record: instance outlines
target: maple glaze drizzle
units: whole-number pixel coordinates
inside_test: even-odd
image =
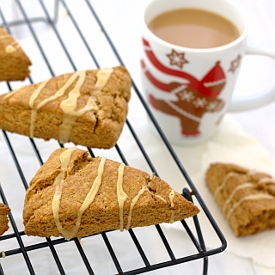
[[[102,182],[102,176],[103,176],[106,159],[105,157],[101,157],[98,169],[98,173],[92,185],[90,190],[86,196],[77,214],[77,219],[74,227],[70,230],[64,229],[60,221],[59,213],[60,205],[60,200],[62,193],[62,188],[65,181],[64,181],[66,170],[71,158],[72,153],[77,148],[70,148],[63,152],[59,157],[61,165],[61,171],[55,179],[54,184],[56,186],[54,195],[52,201],[52,210],[56,226],[58,230],[62,235],[65,239],[69,240],[75,236],[79,228],[81,223],[81,219],[84,212],[91,204],[94,200],[97,194]],[[125,201],[128,199],[128,195],[124,192],[123,187],[123,181],[125,164],[121,163],[118,168],[117,190],[117,194],[119,207],[119,211],[120,231],[123,231],[123,210]],[[127,231],[131,227],[132,214],[134,207],[138,201],[141,195],[146,191],[151,192],[146,185],[141,188],[136,196],[132,200],[130,206],[126,228]],[[173,207],[174,203],[175,191],[171,189],[169,196],[171,207]],[[172,211],[170,219],[170,223],[174,222],[174,211]],[[154,195],[159,199],[167,203],[166,200],[159,195]]]
[[[155,194],[155,197],[161,200],[165,203],[167,204],[167,201],[161,196],[157,194]]]
[[[13,42],[5,47],[5,51],[7,54],[15,52],[16,50],[20,48],[20,45],[16,42],[18,41],[13,41]],[[1,36],[0,37],[1,41],[3,39],[12,39],[12,37],[10,35],[6,34]]]
[[[1,40],[4,39],[10,38],[11,36],[7,34],[3,34],[5,35],[1,35],[0,38]]]
[[[37,88],[32,94],[29,101],[29,105],[31,109],[30,138],[34,136],[35,123],[37,114],[37,111],[50,102],[64,95],[65,93],[76,80],[75,86],[69,91],[67,98],[60,103],[60,107],[64,114],[62,123],[59,130],[59,139],[60,143],[64,143],[68,141],[70,137],[71,132],[73,125],[78,117],[82,115],[88,111],[95,110],[98,108],[96,104],[94,95],[102,89],[108,82],[113,70],[112,68],[106,68],[100,69],[97,73],[97,78],[94,89],[90,93],[90,95],[85,105],[82,109],[76,110],[77,104],[78,99],[81,94],[80,92],[81,88],[85,81],[86,77],[86,71],[77,71],[71,75],[64,85],[53,95],[43,100],[36,106],[34,106],[34,102],[38,97],[45,86],[46,86],[50,79],[41,83]]]
[[[259,180],[259,184],[275,184],[275,179],[274,178],[270,178],[267,177],[263,178]]]
[[[64,151],[60,154],[59,158],[61,165],[61,171],[57,176],[54,181],[55,188],[55,192],[52,201],[52,210],[54,218],[55,223],[59,232],[64,236],[64,233],[66,236],[66,232],[63,228],[60,222],[59,216],[60,200],[62,192],[62,188],[63,184],[62,183],[65,177],[66,171],[72,155],[76,148],[71,148]]]
[[[133,198],[131,203],[129,212],[127,224],[126,226],[126,230],[129,230],[130,228],[132,217],[132,212],[135,205],[140,197],[145,191],[149,191],[148,187],[147,186],[143,186],[139,191],[137,195]]]
[[[270,199],[275,199],[275,197],[269,194],[261,194],[257,193],[259,194],[254,194],[248,195],[244,197],[234,204],[232,208],[229,211],[226,217],[227,220],[229,220],[231,216],[235,209],[245,201],[253,200]]]
[[[102,157],[98,168],[98,174],[94,181],[92,186],[90,190],[86,196],[83,203],[78,211],[77,216],[77,220],[75,226],[72,230],[68,230],[65,237],[64,235],[63,235],[66,239],[70,239],[75,236],[80,226],[81,220],[81,218],[84,212],[90,205],[94,200],[97,193],[102,182],[102,177],[104,170],[104,166],[106,161],[106,157]]]
[[[172,188],[169,194],[169,198],[171,207],[174,207],[174,204],[175,192]]]
[[[96,81],[94,90],[90,94],[90,96],[85,106],[81,110],[76,111],[77,105],[77,101],[80,95],[80,87],[75,87],[69,94],[67,99],[61,102],[60,107],[64,113],[63,122],[60,128],[59,140],[61,143],[65,143],[69,140],[71,132],[73,125],[78,117],[84,114],[85,112],[93,110],[97,110],[98,108],[93,97],[95,94],[105,87],[110,77],[113,70],[112,68],[105,68],[98,71],[96,76],[98,77]],[[82,87],[83,82],[85,81],[86,75],[84,75],[83,81],[80,81]]]
[[[174,223],[175,219],[174,221],[174,215],[175,217],[174,210],[171,214],[170,218],[169,223],[172,223],[170,224]]]
[[[5,48],[5,52],[8,54],[16,52],[20,47],[20,46],[15,40],[13,43],[6,46]]]
[[[128,197],[128,195],[124,192],[123,187],[123,180],[124,170],[125,164],[121,163],[118,169],[118,173],[117,188],[117,193],[119,208],[119,213],[120,227],[120,231],[123,231],[123,210],[124,204]]]
[[[223,212],[225,212],[229,203],[230,203],[237,191],[243,189],[251,187],[253,187],[253,184],[251,183],[247,183],[249,182],[242,184],[239,185],[235,188],[234,189],[229,196],[225,202],[223,206]]]
[[[34,137],[33,136],[34,127],[37,113],[38,110],[48,103],[64,95],[67,89],[72,85],[74,81],[78,78],[76,85],[75,83],[75,88],[77,87],[81,87],[84,81],[86,79],[82,77],[79,77],[85,75],[85,71],[76,71],[76,72],[72,74],[65,84],[53,95],[43,100],[35,107],[34,108],[34,103],[37,98],[42,90],[46,85],[49,81],[50,79],[41,83],[36,90],[35,90],[30,98],[29,105],[32,110],[31,115],[30,133],[30,137]],[[83,81],[81,84],[79,81]]]
[[[34,129],[36,117],[38,109],[39,109],[38,106],[35,108],[34,107],[34,102],[35,100],[39,95],[41,91],[46,85],[48,82],[49,81],[45,81],[41,83],[40,84],[38,87],[32,94],[29,101],[29,105],[31,109],[31,113],[30,130],[30,134],[29,134],[32,139],[34,135]]]
[[[229,220],[231,216],[235,209],[239,206],[245,201],[253,200],[270,199],[275,199],[275,197],[269,194],[259,193],[255,194],[253,194],[247,195],[242,198],[233,205],[228,212],[225,219]],[[237,191],[242,189],[254,187],[253,183],[247,182],[246,182],[235,187],[228,197],[223,206],[222,210],[225,214],[227,208],[229,204],[232,200]],[[240,175],[236,172],[229,172],[224,178],[220,186],[219,185],[216,189],[214,193],[214,197],[216,198],[218,194],[225,186],[227,182],[230,177],[236,175]],[[268,178],[263,178],[259,180],[258,184],[267,183],[271,183],[271,184],[275,183],[274,179]],[[248,173],[251,175],[256,172],[250,170]]]
[[[12,96],[16,93],[22,88],[26,86],[22,86],[21,88],[11,91],[4,96],[4,99],[7,99]]]
[[[52,205],[54,205],[53,209],[53,213],[55,218],[55,222],[58,230],[66,240],[73,238],[76,234],[80,226],[81,220],[81,218],[84,212],[90,205],[94,200],[96,196],[102,181],[102,176],[104,171],[104,167],[106,160],[106,158],[102,157],[100,161],[100,163],[98,167],[98,174],[93,183],[90,190],[86,196],[79,210],[78,210],[76,223],[74,227],[70,230],[64,229],[61,224],[60,222],[59,215],[60,199],[62,191],[62,182],[56,186],[56,191],[54,196]]]
[[[229,172],[224,178],[221,184],[222,185],[219,185],[216,189],[214,193],[214,198],[216,198],[219,193],[225,186],[229,178],[234,175],[239,175],[238,173],[234,172]]]

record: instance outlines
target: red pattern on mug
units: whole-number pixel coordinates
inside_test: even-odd
[[[150,47],[149,43],[143,39],[146,54],[151,63],[159,70],[167,74],[179,76],[183,79],[188,81],[187,85],[184,83],[172,82],[167,84],[162,82],[152,75],[152,74],[146,67],[144,60],[141,61],[142,68],[146,76],[151,83],[159,89],[165,92],[169,92],[175,95],[176,100],[167,100],[155,98],[149,91],[149,100],[151,105],[156,109],[166,114],[178,117],[181,125],[181,133],[185,136],[196,136],[200,134],[199,129],[202,116],[207,112],[216,112],[221,110],[224,106],[224,100],[217,98],[217,97],[225,86],[226,80],[225,75],[218,60],[215,65],[200,81],[191,75],[185,72],[171,69],[163,65],[156,57]],[[174,65],[179,66],[176,62]],[[183,53],[180,57],[184,57]],[[170,59],[171,55],[167,55]]]

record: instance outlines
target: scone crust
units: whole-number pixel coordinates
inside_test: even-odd
[[[10,209],[8,206],[2,203],[0,203],[0,235],[1,235],[9,229],[8,222],[9,222],[8,218],[8,214],[9,214],[11,210]]]

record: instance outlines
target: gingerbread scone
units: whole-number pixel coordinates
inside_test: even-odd
[[[22,48],[18,43],[10,34],[5,31],[5,29],[0,27],[0,81],[7,81],[24,80],[30,73],[29,67],[31,66],[31,61]]]
[[[8,206],[2,203],[0,203],[0,235],[1,235],[9,229],[8,222],[9,222],[8,218],[8,214],[9,214],[11,210],[10,209]]]
[[[216,163],[211,164],[206,174],[206,181],[209,188],[213,194],[215,199],[222,211],[224,215],[234,232],[236,236],[241,236],[255,234],[265,230],[275,229],[275,179],[268,174],[247,169],[233,164]]]
[[[55,139],[63,143],[70,142],[88,147],[109,149],[115,145],[122,131],[128,111],[128,103],[130,99],[131,78],[127,70],[121,66],[116,67],[93,70],[88,70],[78,71],[54,77],[40,83],[22,87],[19,89],[0,96],[0,128],[12,132],[32,137],[42,138],[46,140]]]
[[[109,230],[119,229],[121,230],[161,223],[165,222],[169,223],[196,215],[200,211],[197,207],[171,188],[166,182],[155,176],[151,176],[145,172],[102,157],[90,158],[87,151],[75,148],[63,149],[55,150],[39,170],[32,180],[26,194],[23,215],[26,235],[41,236],[41,237],[62,236],[68,239],[75,237],[81,237]]]

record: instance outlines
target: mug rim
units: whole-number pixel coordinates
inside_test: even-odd
[[[240,34],[236,39],[226,44],[220,46],[208,48],[193,48],[184,46],[180,46],[166,41],[160,38],[151,31],[148,26],[145,19],[145,15],[148,8],[152,2],[156,2],[160,0],[152,0],[146,5],[143,11],[143,18],[142,22],[143,26],[143,29],[145,29],[147,33],[147,35],[151,36],[155,41],[167,47],[172,48],[179,50],[185,50],[185,51],[201,53],[214,52],[220,51],[233,47],[241,42],[246,39],[248,33],[247,31],[247,27],[243,18],[243,17],[235,6],[231,3],[227,1],[223,1],[232,7],[238,15],[239,17],[242,21],[244,27],[243,28],[242,33],[240,29],[236,24],[236,26],[241,33]],[[173,8],[167,10],[167,11],[174,10]],[[216,11],[215,13],[221,16],[223,16],[224,15],[218,14]],[[195,8],[199,9],[200,8],[194,7]],[[158,15],[160,14],[162,13],[158,13]],[[232,22],[231,20],[227,18],[229,20]],[[210,11],[212,10],[207,10]]]

